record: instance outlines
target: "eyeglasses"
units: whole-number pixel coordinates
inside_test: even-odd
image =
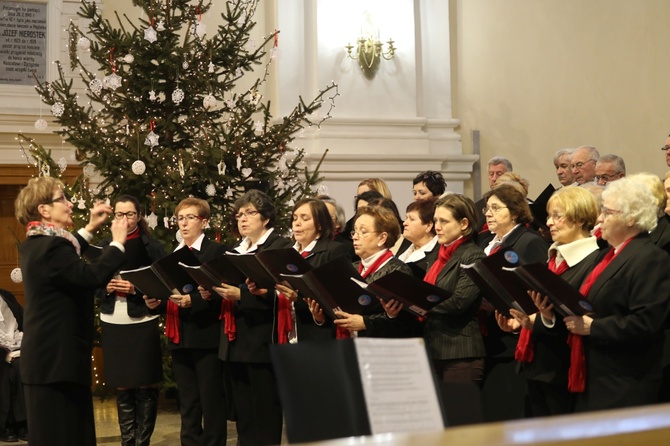
[[[350,234],[352,239],[357,235],[362,239],[366,238],[368,235],[379,232],[377,231],[351,231]]]
[[[187,214],[189,215],[178,216],[176,220],[180,223],[185,221],[190,222],[192,222],[196,220],[203,220],[203,217],[198,216],[191,214]]]
[[[62,204],[66,205],[70,202],[66,195],[62,195],[61,196],[51,200],[48,204],[52,204],[58,202],[62,203]]]
[[[131,219],[136,217],[139,214],[136,212],[130,211],[132,212],[115,212],[114,215],[116,219],[121,219],[124,217],[131,218]]]
[[[557,212],[549,214],[548,213],[547,220],[551,219],[555,221],[556,221],[560,220],[564,218],[564,214],[562,213]]]
[[[482,212],[485,216],[489,211],[493,214],[496,214],[503,209],[507,209],[507,207],[503,206],[499,206],[494,204],[494,205],[482,208]]]
[[[248,219],[260,214],[260,212],[256,210],[249,210],[251,211],[240,212],[234,215],[236,220],[240,220],[245,217]]]
[[[579,162],[574,164],[570,164],[570,167],[573,169],[577,168],[575,169],[581,170],[587,162],[595,162],[596,160],[591,159],[584,162]]]
[[[601,180],[606,183],[612,182],[613,181],[619,179],[621,174],[619,173],[615,173],[617,174],[610,175],[604,174],[606,175],[597,175],[593,178],[596,182],[600,182]]]
[[[666,150],[670,149],[670,146],[666,145],[660,148],[662,149],[659,150],[664,151],[668,151]]]
[[[601,214],[602,214],[605,216],[609,216],[617,214],[621,214],[623,212],[620,210],[610,209],[603,206],[601,206],[600,209]]]

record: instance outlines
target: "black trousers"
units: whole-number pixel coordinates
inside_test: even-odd
[[[234,398],[237,415],[237,423],[238,441],[241,446],[272,445],[280,445],[282,430],[282,418],[283,414],[279,398],[277,384],[271,363],[244,363],[230,362],[229,366],[232,374]]]
[[[96,440],[91,387],[73,383],[56,383],[45,385],[24,384],[27,413],[27,420],[31,446],[96,446]]]
[[[16,423],[22,422],[26,420],[26,410],[23,386],[20,377],[20,357],[15,359],[10,363],[6,362],[3,357],[0,357],[0,388],[0,429],[4,428],[8,420],[11,419]]]
[[[225,446],[227,438],[227,410],[223,384],[223,364],[218,358],[218,349],[177,349],[171,351],[173,363],[172,367],[179,394],[179,400],[181,419],[181,428],[180,437],[182,446]]]

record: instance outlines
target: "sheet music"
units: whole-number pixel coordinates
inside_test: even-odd
[[[423,338],[397,339],[367,338],[356,338],[355,343],[365,398],[372,434],[444,430],[444,425]]]

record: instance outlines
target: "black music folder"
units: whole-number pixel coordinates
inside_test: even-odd
[[[199,261],[187,246],[184,247],[168,255],[148,266],[132,270],[120,271],[121,278],[129,281],[144,294],[150,297],[160,299],[167,299],[170,295],[177,294],[188,294],[197,289],[198,283],[178,264],[181,263],[188,265],[200,265]]]
[[[337,309],[353,314],[367,314],[367,310],[375,304],[376,297],[358,284],[365,281],[353,266],[349,259],[345,257],[339,257],[329,262],[302,274],[281,274],[280,278],[288,283],[291,287],[299,292],[300,296],[316,299],[326,314],[333,319],[337,318],[333,312]]]
[[[501,313],[507,317],[512,317],[508,310],[512,308],[530,315],[538,311],[531,297],[527,294],[528,288],[522,285],[512,270],[518,266],[519,257],[512,249],[504,248],[487,257],[478,260],[472,264],[466,265],[461,265],[465,272],[479,287],[483,292],[486,299]]]
[[[223,255],[201,265],[192,266],[180,262],[180,266],[201,286],[211,292],[213,286],[219,286],[223,283],[231,285],[238,286],[245,282],[246,277],[230,262],[228,258]]]
[[[380,278],[369,284],[363,284],[362,287],[367,289],[377,296],[387,301],[393,299],[402,303],[404,309],[416,316],[425,316],[431,309],[451,296],[450,292],[410,275],[396,270]]]
[[[548,296],[554,307],[553,311],[564,317],[574,315],[580,316],[591,313],[594,311],[590,302],[576,289],[558,275],[549,270],[546,264],[542,263],[535,263],[516,267],[512,270],[523,282],[527,288],[538,292],[544,296]]]
[[[227,252],[223,255],[242,273],[259,287],[257,288],[272,288],[276,284],[282,282],[280,274],[302,274],[312,269],[311,265],[293,248],[283,248],[281,249],[272,249],[256,253],[244,254],[240,254],[236,252]]]

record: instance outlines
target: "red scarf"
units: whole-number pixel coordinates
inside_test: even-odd
[[[568,375],[568,391],[577,393],[585,391],[586,381],[586,374],[585,355],[583,345],[583,339],[581,335],[570,333],[569,332],[567,342],[571,349],[570,364]],[[621,252],[630,241],[630,239],[623,243],[618,252],[616,253],[613,247],[603,259],[591,272],[582,284],[579,291],[586,298],[593,285],[599,276],[607,267],[619,252]]]
[[[358,271],[364,279],[365,278],[377,271],[387,260],[393,257],[393,253],[388,250],[374,261],[367,270],[363,273],[363,262],[361,261],[358,266]],[[336,326],[336,339],[347,339],[351,337],[350,331],[339,326]]]
[[[393,257],[393,253],[387,249],[380,257],[376,259],[370,267],[363,273],[363,262],[361,261],[358,266],[358,271],[364,279],[368,276],[375,272],[389,259]]]
[[[520,362],[531,363],[534,357],[534,343],[532,337],[532,331],[522,327],[520,332],[519,337],[515,351],[515,359]],[[548,269],[560,276],[570,268],[565,260],[557,268],[556,263],[556,252],[553,252],[548,264]]]
[[[293,329],[293,322],[291,316],[291,301],[280,292],[278,292],[277,302],[278,304],[278,326],[277,324],[278,340],[279,345],[288,343],[288,335]],[[311,252],[307,251],[304,251],[300,253],[303,258],[307,258]]]
[[[180,323],[179,306],[168,299],[167,304],[166,316],[165,329],[165,335],[172,343],[176,344],[180,344]],[[188,247],[192,250],[194,248]]]
[[[469,241],[471,237],[462,237],[448,245],[441,245],[438,253],[438,257],[426,274],[423,281],[435,286],[438,275],[453,255],[456,249],[463,244]]]

